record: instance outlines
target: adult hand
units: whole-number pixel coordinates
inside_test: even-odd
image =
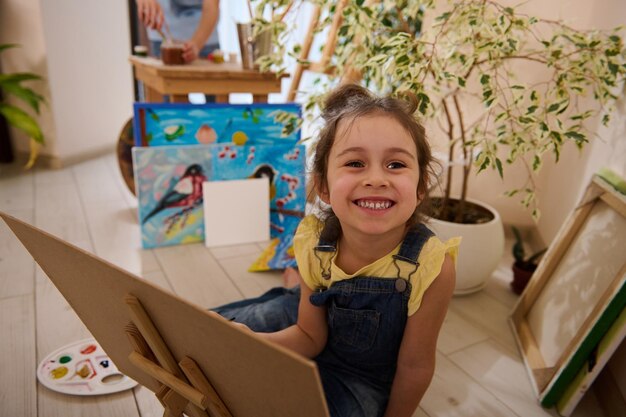
[[[162,8],[160,4],[155,0],[136,0],[138,16],[140,20],[146,27],[157,30],[160,30],[164,22],[164,16]]]
[[[189,63],[193,61],[199,57],[198,55],[201,48],[196,45],[193,41],[188,41],[184,43],[182,55],[185,62]]]

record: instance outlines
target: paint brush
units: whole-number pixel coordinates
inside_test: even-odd
[[[163,25],[164,25],[166,31],[167,37],[168,39],[173,40],[172,34],[171,33],[170,28],[166,20],[164,19]]]
[[[172,40],[172,36],[167,22],[164,18],[161,28],[156,29],[160,35],[163,39],[163,41],[170,41]],[[163,26],[165,29],[165,34],[163,31]]]
[[[168,39],[162,29],[157,29],[158,32],[163,39],[163,41],[166,41]]]

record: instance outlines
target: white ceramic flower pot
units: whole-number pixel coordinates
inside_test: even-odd
[[[438,236],[443,241],[456,236],[461,236],[462,240],[457,261],[455,295],[469,294],[481,290],[497,267],[502,258],[504,247],[504,231],[501,219],[497,211],[485,203],[468,199],[468,201],[483,207],[491,212],[494,217],[491,221],[479,224],[463,224],[453,223],[436,219],[430,219],[427,224]]]

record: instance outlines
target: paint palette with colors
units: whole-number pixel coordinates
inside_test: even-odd
[[[132,388],[138,383],[121,373],[94,338],[79,341],[60,348],[48,355],[39,365],[37,371],[38,380],[49,389],[67,394],[80,395],[99,395],[117,392]]]

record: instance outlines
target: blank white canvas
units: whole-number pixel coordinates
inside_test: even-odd
[[[269,183],[267,178],[203,182],[203,197],[205,232],[205,245],[209,247],[233,245],[253,242],[268,241],[270,236]]]
[[[597,304],[624,264],[624,238],[626,234],[626,219],[600,199],[594,206],[589,215],[534,304],[528,315],[529,326],[545,361],[548,367],[555,366],[569,344],[579,332]]]

